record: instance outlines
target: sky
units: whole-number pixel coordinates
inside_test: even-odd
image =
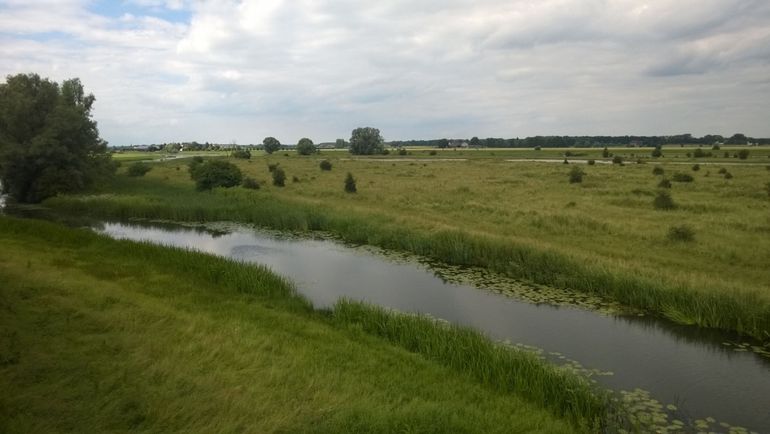
[[[770,0],[504,0],[262,0],[258,1],[154,0],[0,0],[0,75],[34,72],[57,81],[77,77],[96,98],[94,112],[102,137],[113,145],[190,141],[251,144],[271,135],[288,144],[306,136],[318,142],[350,137],[351,130],[365,125],[379,128],[386,140],[551,135],[595,135],[744,134],[755,137],[770,137]]]

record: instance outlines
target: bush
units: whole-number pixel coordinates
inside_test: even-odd
[[[653,175],[663,175],[664,173],[664,169],[660,166],[655,166],[652,171]]]
[[[241,184],[242,178],[242,174],[239,168],[231,163],[220,160],[212,160],[190,166],[190,171],[191,177],[196,183],[196,189],[200,191],[207,190],[217,187],[233,187]]]
[[[618,164],[622,165],[623,163],[623,158],[620,156],[617,155],[613,157],[612,162],[614,164]]]
[[[151,165],[147,163],[143,162],[136,162],[128,166],[127,171],[127,175],[133,177],[142,177],[152,169]]]
[[[582,183],[584,172],[581,168],[577,166],[573,166],[569,173],[569,182],[572,183]]]
[[[356,183],[354,178],[350,172],[348,172],[344,182],[344,188],[345,192],[350,193],[355,193],[357,192]]]
[[[297,176],[293,176],[292,178],[292,182],[295,183],[301,182],[300,181],[300,180]]]
[[[718,170],[718,174],[723,174],[727,173],[727,169],[723,167]]]
[[[240,150],[234,150],[231,154],[232,158],[243,159],[247,159],[247,160],[251,158],[251,154],[249,150],[242,150],[238,149]]]
[[[677,173],[672,176],[673,180],[677,182],[692,182],[694,179],[691,175],[683,173]]]
[[[604,158],[608,158],[612,156],[612,153],[610,153],[607,147],[605,147],[602,152],[603,159]]]
[[[539,146],[537,146],[535,147],[534,148],[535,151],[540,151],[541,149],[541,147]]]
[[[701,148],[697,148],[694,152],[693,154],[694,158],[698,158],[709,157],[712,155],[709,153],[704,152]]]
[[[316,153],[317,151],[316,147],[311,139],[307,138],[303,138],[298,141],[296,148],[296,151],[301,155],[310,155]]]
[[[429,153],[429,155],[433,156],[437,155],[437,151],[433,150],[432,149]]]
[[[676,241],[689,242],[694,241],[695,237],[694,232],[692,228],[686,225],[679,225],[675,226],[671,226],[668,231],[667,238],[672,241]]]
[[[673,200],[669,192],[665,191],[659,191],[653,201],[653,205],[655,209],[662,210],[672,210],[676,208],[676,205]]]
[[[407,150],[404,148],[399,148],[398,151],[398,155],[403,156],[407,155]]]
[[[260,187],[258,181],[250,177],[247,177],[243,179],[242,183],[242,187],[247,189],[258,190]]]
[[[271,163],[273,164],[268,163],[268,168],[269,172],[273,173],[278,167],[279,165],[279,163]]]
[[[563,160],[563,164],[569,164],[568,160],[566,158]]]
[[[595,160],[593,159],[589,159],[588,161],[587,159],[587,163],[590,167],[591,166],[595,165]]]
[[[750,153],[749,150],[743,149],[739,151],[738,152],[737,154],[739,159],[743,160],[747,159]]]
[[[726,172],[725,174],[724,172],[724,179],[732,179],[733,177],[733,176],[730,172]]]
[[[660,147],[656,147],[652,152],[651,155],[654,158],[658,158],[663,156],[662,151]]]
[[[717,144],[715,144],[712,146],[712,150],[720,150],[720,146]]]
[[[770,195],[770,182],[768,182],[767,184],[766,182],[765,188],[768,194],[769,197]]]
[[[272,172],[273,185],[280,187],[281,187],[285,186],[285,182],[286,176],[284,170],[276,165]]]
[[[660,188],[666,188],[670,189],[672,186],[672,185],[669,179],[663,178],[658,184],[657,186]]]
[[[725,151],[723,155],[724,158],[729,158],[730,156],[729,152]]]
[[[699,171],[700,169],[700,168],[699,164],[696,164],[692,166],[692,170],[695,171]]]
[[[193,156],[191,160],[191,165],[193,164],[202,163],[204,160],[202,156]]]
[[[330,161],[326,160],[322,160],[319,165],[321,170],[326,171],[331,171],[332,169],[332,164]]]

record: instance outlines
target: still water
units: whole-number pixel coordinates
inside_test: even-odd
[[[482,284],[449,283],[432,267],[413,258],[395,257],[376,249],[348,246],[326,239],[311,239],[228,224],[216,230],[169,224],[91,222],[91,228],[112,237],[139,240],[194,249],[243,261],[263,264],[294,281],[298,290],[317,307],[329,307],[341,296],[407,312],[423,313],[455,323],[473,327],[497,339],[539,348],[556,364],[569,360],[590,369],[612,374],[592,377],[600,384],[616,391],[642,389],[662,403],[675,405],[668,414],[670,420],[678,419],[689,425],[700,423],[704,431],[729,432],[720,422],[762,433],[770,433],[770,359],[751,351],[752,343],[740,345],[741,339],[735,335],[673,324],[667,321],[633,315],[608,314],[578,307],[529,302],[497,293],[522,284],[508,279],[487,280]]]

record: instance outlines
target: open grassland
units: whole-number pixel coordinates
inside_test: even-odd
[[[0,410],[1,432],[323,432],[343,433],[382,432],[598,432],[611,408],[607,395],[592,388],[586,380],[549,365],[531,354],[498,346],[471,330],[438,325],[429,319],[394,314],[356,303],[342,302],[330,311],[316,311],[285,281],[265,269],[199,253],[128,241],[114,240],[82,230],[67,229],[53,224],[0,217]]]
[[[580,167],[586,172],[582,183],[568,183],[569,165],[542,162],[511,162],[506,159],[518,150],[412,151],[423,154],[417,161],[414,157],[352,158],[347,154],[329,151],[315,156],[297,157],[294,153],[280,153],[250,160],[233,160],[247,175],[259,180],[260,190],[230,189],[195,193],[184,162],[160,163],[144,178],[130,179],[119,175],[114,184],[104,187],[100,195],[55,198],[47,203],[58,208],[113,217],[165,218],[186,221],[234,220],[284,229],[328,230],[348,241],[405,250],[455,264],[480,265],[514,277],[593,293],[668,317],[682,323],[737,330],[761,339],[770,339],[770,198],[766,184],[770,181],[766,148],[752,148],[750,158],[743,162],[752,164],[706,165],[700,159],[681,164],[672,151],[692,152],[692,148],[663,149],[668,156],[653,164],[598,165]],[[677,173],[691,175],[694,182],[674,182],[670,192],[676,206],[674,210],[660,210],[652,206],[662,178],[673,180]],[[289,178],[285,187],[272,187],[267,164],[280,164]],[[682,241],[670,235],[671,227],[687,225],[695,239]],[[348,194],[343,191],[343,179],[348,171],[357,178],[358,194]],[[475,155],[476,158],[447,162],[446,159],[455,154]],[[330,159],[333,169],[320,171],[319,160]],[[576,154],[602,152],[596,149],[570,150]],[[663,168],[663,176],[651,173],[657,165]],[[699,171],[693,171],[691,165],[702,163]],[[723,166],[733,177],[719,173]],[[725,159],[727,163],[739,163],[741,159]]]

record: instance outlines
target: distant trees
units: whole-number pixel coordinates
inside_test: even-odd
[[[350,142],[350,153],[357,155],[366,155],[381,154],[384,149],[384,140],[380,134],[379,129],[368,127],[363,127],[361,128],[357,128],[352,131]]]
[[[0,179],[3,190],[19,202],[38,202],[55,194],[79,191],[114,173],[115,167],[107,150],[107,143],[100,138],[96,122],[90,117],[95,97],[91,94],[86,94],[78,78],[63,81],[61,85],[35,74],[19,74],[6,77],[6,83],[0,84]]]
[[[349,145],[349,143],[343,139],[339,138],[341,139],[336,139],[335,144],[335,148],[344,149],[342,148],[347,148]]]
[[[740,133],[737,133],[732,136],[725,142],[728,144],[733,144],[746,145],[748,141],[748,139],[744,134]]]
[[[471,138],[469,142],[469,146],[473,148],[477,148],[481,146],[481,142],[479,138],[475,136]]]
[[[263,140],[264,149],[266,153],[271,154],[276,151],[280,150],[281,144],[276,138],[272,137],[265,137]]]
[[[221,160],[209,160],[202,162],[194,161],[190,163],[189,169],[191,178],[196,182],[196,189],[200,191],[206,190],[210,190],[216,187],[233,187],[241,184],[242,178],[242,174],[239,168],[233,164],[229,162]]]
[[[447,139],[439,139],[437,145],[438,148],[444,149],[448,147],[449,145],[449,140]]]
[[[311,155],[317,151],[316,147],[311,139],[307,138],[303,138],[298,141],[296,148],[296,151],[301,155]]]

